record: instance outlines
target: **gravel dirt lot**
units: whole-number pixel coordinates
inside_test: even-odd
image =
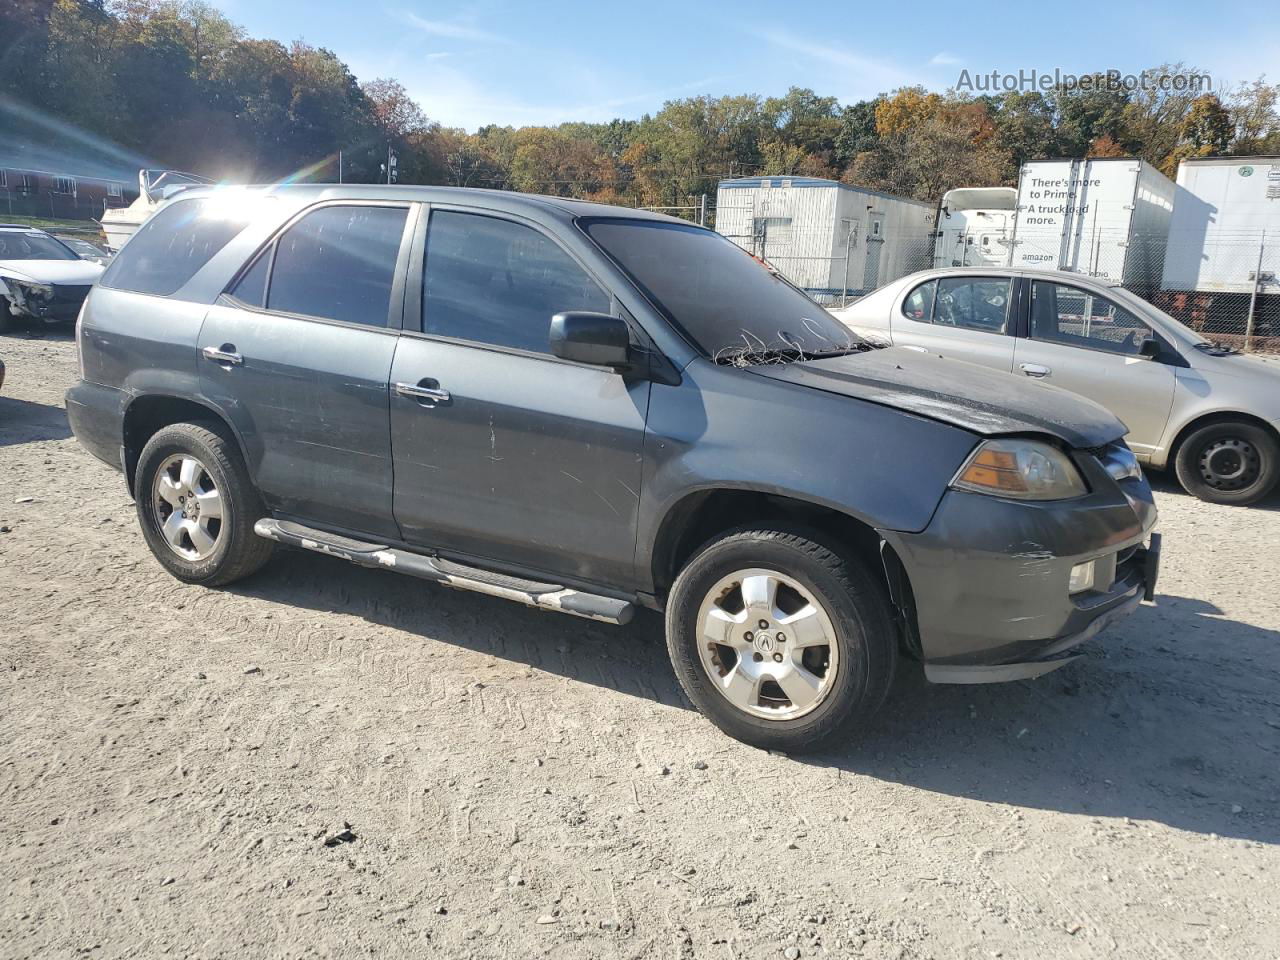
[[[656,615],[616,629],[303,554],[281,552],[259,576],[225,591],[186,586],[165,575],[146,550],[120,476],[79,449],[68,430],[61,397],[77,373],[72,341],[0,336],[8,376],[0,397],[0,955],[7,957],[327,957],[386,956],[616,958],[1278,958],[1280,950],[1280,502],[1243,510],[1201,504],[1158,480],[1165,550],[1159,601],[1088,644],[1089,657],[1038,681],[986,687],[932,687],[908,664],[886,709],[861,741],[833,754],[792,760],[727,740],[687,706],[673,681]]]

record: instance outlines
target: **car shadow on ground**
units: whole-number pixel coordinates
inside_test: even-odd
[[[72,436],[64,407],[0,396],[0,448],[29,442],[66,439]]]
[[[926,683],[918,664],[903,659],[887,705],[858,740],[836,751],[796,758],[797,763],[831,768],[953,796],[1088,816],[1155,821],[1180,829],[1280,844],[1276,805],[1280,710],[1275,694],[1280,634],[1218,617],[1217,607],[1199,600],[1163,596],[1160,608],[1145,608],[1081,650],[1089,656],[1039,680],[980,686],[943,686]],[[660,616],[644,610],[627,627],[611,627],[348,565],[294,550],[280,553],[265,572],[233,590],[275,602],[344,614],[673,707],[690,709],[668,664]]]

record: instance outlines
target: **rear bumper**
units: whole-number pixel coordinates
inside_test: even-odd
[[[1144,598],[1150,599],[1158,570],[1160,537],[1152,534],[1157,514],[1145,479],[1094,485],[1095,493],[1077,500],[1054,503],[1026,503],[949,490],[928,529],[916,535],[881,531],[903,564],[911,586],[919,644],[927,678],[935,682],[977,683],[1029,678],[1046,673],[1074,659],[1068,651],[1134,611]],[[1095,560],[1099,581],[1094,589],[1072,595],[1068,585],[1073,566]]]
[[[77,440],[88,452],[118,470],[122,470],[123,420],[127,395],[119,389],[78,380],[66,393],[65,404],[70,426]]]

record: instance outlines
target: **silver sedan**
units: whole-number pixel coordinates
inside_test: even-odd
[[[1003,373],[1034,378],[1091,398],[1109,408],[1129,426],[1127,442],[1140,460],[1155,469],[1173,468],[1184,489],[1202,499],[1225,504],[1252,504],[1265,497],[1280,479],[1280,359],[1245,355],[1214,344],[1124,288],[1073,273],[992,268],[962,268],[923,271],[891,283],[834,315],[866,337],[986,366]]]

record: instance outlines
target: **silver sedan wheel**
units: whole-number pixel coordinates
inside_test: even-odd
[[[794,579],[771,569],[751,568],[729,574],[712,587],[701,604],[697,620],[699,654],[703,666],[716,688],[732,705],[753,716],[775,720],[794,720],[816,709],[833,687],[840,667],[838,644],[830,616],[820,603]]]
[[[179,454],[167,458],[155,474],[152,493],[152,507],[157,526],[168,547],[177,555],[187,561],[198,561],[208,558],[215,550],[223,532],[224,506],[221,494],[208,471],[201,462],[189,454]]]

